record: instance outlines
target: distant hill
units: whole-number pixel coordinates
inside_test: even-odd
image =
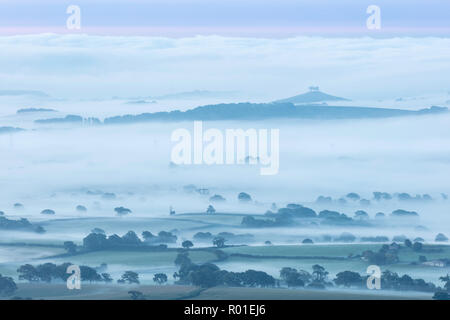
[[[101,121],[97,118],[84,118],[78,115],[68,115],[63,118],[57,118],[39,119],[34,121],[35,123],[40,124],[83,124],[84,122],[93,125],[101,124]]]
[[[45,98],[50,96],[46,93],[41,91],[33,90],[0,90],[0,96],[29,96],[40,97]]]
[[[445,107],[433,107],[416,111],[395,109],[362,107],[334,106],[307,105],[297,106],[291,103],[236,103],[234,104],[226,104],[208,105],[199,107],[182,112],[178,110],[167,112],[146,113],[135,115],[127,115],[111,117],[105,119],[103,124],[120,124],[155,121],[185,121],[202,120],[206,121],[225,120],[259,120],[279,118],[304,119],[352,119],[375,118],[384,118],[393,117],[443,113],[449,110]]]
[[[1,128],[0,126],[0,134],[11,133],[22,131],[24,131],[24,129],[20,128],[6,126],[2,126]]]
[[[327,94],[318,90],[311,90],[311,91],[298,95],[288,98],[275,101],[275,103],[289,103],[298,104],[313,103],[329,101],[349,101],[351,100]]]
[[[16,114],[29,113],[48,112],[55,112],[57,111],[53,109],[41,108],[25,108],[17,110]]]

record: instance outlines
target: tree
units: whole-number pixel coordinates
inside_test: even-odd
[[[113,280],[110,274],[108,273],[102,273],[101,275],[104,282],[107,283],[111,283]]]
[[[13,279],[10,277],[5,277],[0,274],[0,296],[9,296],[13,294],[17,289],[17,286]]]
[[[252,199],[250,195],[244,192],[242,192],[238,194],[238,200],[241,202],[250,202]]]
[[[104,249],[106,247],[107,243],[106,235],[105,234],[95,233],[91,233],[83,239],[83,245],[87,250],[92,251]]]
[[[215,208],[211,205],[209,205],[206,211],[207,214],[214,214],[216,212]]]
[[[216,194],[208,199],[210,200],[208,201],[213,202],[225,202],[226,200],[225,198],[220,195]]]
[[[128,294],[130,294],[132,300],[146,300],[145,296],[142,292],[133,290],[132,291],[128,291]]]
[[[65,250],[70,254],[72,254],[76,253],[76,249],[77,247],[73,241],[65,241],[63,245],[64,245]]]
[[[421,251],[423,247],[423,244],[420,242],[415,242],[412,247],[413,250],[417,252]]]
[[[137,235],[134,231],[129,231],[121,238],[123,243],[127,245],[134,245],[132,246],[140,245],[141,243],[141,241]]]
[[[81,205],[77,205],[76,207],[76,211],[81,212],[86,212],[87,210],[87,208],[85,206]]]
[[[448,240],[448,239],[444,234],[440,233],[437,236],[436,234],[435,241],[438,242],[447,242]]]
[[[147,231],[143,231],[142,234],[143,239],[147,241],[147,240],[151,240],[150,239],[155,237],[156,236],[151,233],[152,232]]]
[[[348,198],[354,201],[356,201],[360,199],[360,196],[356,193],[349,193],[345,196]]]
[[[405,238],[404,244],[406,247],[411,248],[412,248],[412,244],[413,245],[411,241],[412,240],[406,239]]]
[[[95,227],[97,228],[92,229],[91,232],[92,233],[96,233],[106,235],[105,231],[103,229],[99,228]]]
[[[437,291],[439,292],[435,292],[432,298],[435,300],[450,300],[450,296],[449,293],[441,291]]]
[[[124,271],[126,272],[122,275],[121,279],[118,280],[118,283],[125,283],[132,284],[134,283],[139,284],[139,277],[138,273],[131,271]]]
[[[27,264],[20,266],[17,270],[18,275],[19,273],[19,280],[26,280],[30,282],[34,282],[39,281],[39,277],[36,269],[33,265],[29,264]]]
[[[419,262],[423,263],[427,261],[427,260],[426,256],[422,255],[420,255],[419,258]]]
[[[189,266],[190,271],[188,273],[188,281],[194,285],[199,287],[206,288],[213,287],[221,284],[220,277],[218,276],[220,271],[219,267],[214,264],[210,263],[206,263],[199,266]],[[180,270],[181,272],[181,267]]]
[[[188,264],[192,263],[189,257],[188,256],[188,252],[183,252],[178,254],[174,262],[176,266],[180,266],[184,264]]]
[[[215,237],[213,240],[213,245],[219,248],[221,248],[225,247],[225,242],[226,240],[222,237]]]
[[[447,275],[439,278],[439,280],[445,283],[444,286],[445,289],[449,292],[450,292],[450,277],[448,273]]]
[[[114,211],[119,215],[126,215],[130,213],[131,213],[133,212],[129,209],[121,206],[122,207],[118,207],[114,208]]]
[[[367,214],[368,213],[362,210],[359,210],[355,212],[355,219],[358,220],[367,220],[369,219],[369,215]]]
[[[51,215],[55,215],[55,211],[50,209],[45,209],[41,211],[41,214]]]
[[[160,231],[158,234],[158,242],[163,243],[175,243],[177,240],[177,236],[173,234],[170,232],[164,231]]]
[[[270,287],[275,285],[275,280],[273,277],[262,271],[250,270],[245,271],[242,275],[241,274],[243,280],[243,284],[247,286],[254,287]]]
[[[325,268],[317,264],[312,266],[314,279],[315,280],[319,282],[324,282],[325,279],[329,273],[325,270]]]
[[[86,266],[80,266],[81,276],[81,280],[86,281],[92,282],[96,282],[103,281],[103,279],[101,275],[97,273],[97,271],[93,268]]]
[[[161,285],[167,282],[168,278],[166,274],[164,273],[158,273],[154,275],[153,280],[155,282],[159,284],[160,285]]]
[[[194,245],[191,241],[187,240],[182,242],[182,247],[186,249],[188,249],[194,246]]]
[[[283,279],[289,287],[302,287],[306,284],[305,283],[301,278],[301,276],[297,270],[293,268],[287,267],[285,267],[281,269],[280,274],[281,279]]]
[[[333,279],[337,286],[338,285],[342,285],[346,287],[356,286],[360,287],[363,283],[363,279],[359,273],[350,271],[343,271],[345,272],[340,272],[336,274],[336,279]]]

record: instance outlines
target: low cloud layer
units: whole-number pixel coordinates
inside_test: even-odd
[[[114,95],[123,96],[147,96],[202,89],[217,91],[238,91],[250,99],[277,99],[299,93],[311,85],[319,85],[324,91],[354,99],[377,99],[433,93],[446,94],[449,89],[446,78],[450,71],[450,38],[339,38],[301,37],[284,39],[234,38],[215,36],[200,36],[187,38],[123,37],[42,34],[38,35],[0,37],[0,79],[4,89],[42,90],[55,97],[78,98],[108,98]]]

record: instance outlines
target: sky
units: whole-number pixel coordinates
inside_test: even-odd
[[[445,0],[399,0],[395,1],[383,0],[343,0],[339,1],[327,0],[270,0],[229,0],[225,1],[209,0],[95,0],[39,0],[0,0],[0,34],[23,34],[49,32],[66,33],[80,32],[94,34],[119,35],[185,36],[214,34],[229,36],[281,37],[307,35],[336,35],[340,36],[357,35],[428,35],[449,36],[450,20],[447,15],[450,10],[450,2]],[[370,30],[366,29],[367,9],[371,4],[381,7],[381,30]],[[65,12],[69,5],[78,5],[81,10],[81,30],[68,30],[65,25],[69,15]]]
[[[110,36],[40,34],[0,37],[0,86],[2,90],[41,90],[55,98],[96,98],[157,96],[164,94],[197,90],[242,92],[241,101],[255,101],[256,97],[268,102],[304,92],[311,85],[316,85],[326,92],[351,99],[378,99],[410,97],[426,94],[440,94],[446,96],[440,103],[448,101],[450,65],[450,38],[431,37],[421,38],[404,37],[400,38],[327,38],[315,36],[288,38],[244,38],[217,36],[201,36],[181,38],[130,36]]]
[[[310,85],[318,85],[326,92],[354,99],[362,98],[379,99],[428,94],[447,94],[450,50],[450,2],[438,0],[355,1],[233,0],[224,1],[206,0],[96,0],[43,0],[39,1],[23,0],[8,1],[0,0],[0,90],[40,90],[59,98],[104,98],[115,96],[154,96],[194,90],[229,91],[244,93],[244,100],[265,99],[278,99],[301,93]],[[379,5],[381,26],[379,30],[368,29],[366,25],[368,5]],[[65,12],[70,4],[80,7],[80,29],[67,29],[66,20],[71,16]]]

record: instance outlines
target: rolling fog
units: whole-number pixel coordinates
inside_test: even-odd
[[[59,118],[72,114],[103,119],[111,116],[173,110],[185,110],[202,105],[235,102],[268,102],[302,93],[311,85],[319,86],[323,92],[353,100],[335,104],[418,110],[432,105],[449,106],[449,38],[345,38],[301,37],[286,39],[231,38],[215,36],[171,39],[144,37],[108,37],[46,34],[0,38],[0,80],[6,85],[0,88],[0,126],[20,127],[27,131],[0,135],[0,208],[7,218],[27,218],[42,225],[48,231],[43,234],[28,232],[0,232],[0,242],[55,243],[71,240],[78,244],[95,226],[121,235],[128,231],[172,231],[179,237],[176,246],[199,231],[249,233],[255,236],[248,244],[262,244],[268,239],[274,244],[299,244],[306,236],[319,243],[324,235],[337,236],[347,230],[357,236],[394,236],[421,237],[431,243],[438,232],[449,235],[450,213],[441,193],[450,194],[450,114],[385,119],[316,121],[294,120],[203,122],[204,129],[280,129],[279,173],[262,177],[259,165],[193,165],[171,166],[171,133],[180,127],[193,131],[193,122],[92,126],[36,124],[36,119]],[[351,216],[357,210],[366,210],[372,219],[377,212],[389,213],[397,209],[414,210],[420,214],[418,223],[353,229],[331,226],[248,229],[240,227],[241,214],[263,215],[273,203],[279,208],[289,203],[299,203],[318,211],[326,209],[339,211]],[[352,191],[371,201],[373,191],[432,195],[433,202],[374,202],[367,208],[351,201],[347,205],[315,203],[318,196],[331,196],[335,201]],[[44,249],[31,252],[0,252],[0,262],[11,262],[48,255]],[[236,214],[228,216],[181,215],[192,213],[204,213],[209,204],[209,197],[216,194],[223,196],[228,201],[213,204],[217,212]],[[16,114],[18,108],[54,108],[56,112]],[[1,90],[42,90],[41,95],[34,94],[11,96]],[[210,194],[186,193],[182,187],[190,184],[209,190]],[[240,204],[236,196],[241,192],[248,192],[254,201],[250,204]],[[117,216],[113,209],[121,206],[131,209],[132,213],[123,217]],[[176,93],[206,90],[210,94],[187,97]],[[234,271],[249,265],[230,263],[224,266]],[[283,265],[274,262],[269,273],[276,274]],[[156,271],[175,269],[171,261],[169,266],[155,266]],[[55,216],[39,214],[44,209],[55,210]],[[74,210],[77,205],[86,206],[87,212],[81,213]],[[115,193],[115,199],[104,199],[103,193]],[[175,227],[171,219],[187,219]],[[178,214],[168,219],[170,206]],[[24,209],[14,209],[14,203],[23,203]],[[195,247],[212,245],[195,241]],[[112,270],[121,270],[115,265],[111,265]],[[416,231],[419,224],[426,228]],[[337,266],[332,273],[345,267]]]
[[[441,197],[441,193],[450,193],[450,144],[450,115],[441,115],[370,120],[305,121],[301,120],[282,120],[247,122],[203,122],[204,130],[211,128],[224,129],[275,128],[280,130],[280,166],[278,175],[260,176],[258,165],[189,165],[170,167],[171,132],[179,127],[193,131],[193,122],[173,123],[151,123],[131,125],[87,127],[60,125],[35,125],[27,118],[21,120],[21,115],[14,115],[14,126],[30,128],[24,132],[0,135],[1,164],[0,180],[3,186],[0,198],[0,209],[9,217],[26,217],[33,221],[82,217],[108,217],[120,220],[121,227],[113,226],[107,232],[132,230],[133,220],[148,217],[167,217],[171,205],[177,213],[205,212],[209,197],[183,192],[183,186],[191,184],[210,190],[210,195],[219,194],[227,199],[226,203],[213,204],[218,212],[265,214],[274,201],[280,208],[288,203],[299,203],[317,210],[327,209],[340,211],[352,216],[354,211],[364,209],[372,218],[379,211],[387,213],[399,208],[417,211],[421,217],[420,224],[430,229],[419,234],[431,241],[437,232],[447,233],[450,220],[448,205]],[[373,202],[368,208],[350,202],[347,206],[331,205],[318,205],[314,203],[319,195],[330,196],[336,200],[350,192],[357,192],[362,198],[371,199],[373,190],[393,193],[430,194],[435,200],[431,203],[389,201],[380,203]],[[78,241],[85,235],[88,227],[71,230],[68,226],[41,237],[56,238],[63,234],[68,238]],[[389,230],[352,230],[354,234],[394,236],[402,233],[398,228]],[[304,230],[294,229],[284,234],[307,236],[319,236],[323,230]],[[250,205],[239,204],[237,194],[243,191],[249,193],[256,202]],[[129,208],[134,212],[126,217],[116,217],[113,209],[119,205]],[[92,193],[116,193],[116,200],[103,199],[100,195],[87,195],[88,190]],[[54,209],[57,215],[48,217],[39,213],[46,208]],[[80,204],[88,208],[88,213],[77,213],[75,207]],[[420,235],[409,226],[403,233],[412,236]],[[19,210],[12,208],[15,202],[23,203],[24,209]],[[258,234],[257,230],[238,229],[238,233],[248,232]],[[264,230],[264,234],[280,234],[279,230]],[[64,110],[64,103],[60,102],[58,110]],[[344,230],[337,229],[332,232],[338,234]],[[257,242],[265,241],[257,236]],[[281,242],[290,240],[282,237]]]

